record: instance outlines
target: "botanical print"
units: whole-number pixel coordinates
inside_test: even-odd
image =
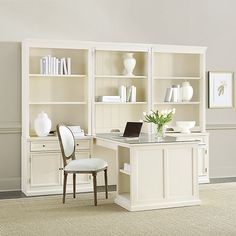
[[[232,107],[233,105],[232,94],[233,73],[227,72],[209,72],[209,107],[212,108],[223,108]]]
[[[221,80],[220,85],[217,89],[218,93],[218,96],[223,96],[225,91],[225,86],[227,86],[227,82],[226,81],[222,81]]]

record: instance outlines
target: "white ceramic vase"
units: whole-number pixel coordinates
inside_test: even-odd
[[[135,67],[136,63],[136,59],[133,57],[133,53],[126,53],[124,56],[123,65],[124,63],[125,71],[125,75],[130,76],[134,76],[133,71]]]
[[[48,117],[48,116],[45,112],[41,111],[43,112],[40,112],[34,122],[34,127],[36,134],[40,137],[44,137],[48,135],[51,129],[51,121]]]
[[[191,100],[193,95],[193,89],[189,82],[186,81],[182,83],[182,101],[187,102]]]

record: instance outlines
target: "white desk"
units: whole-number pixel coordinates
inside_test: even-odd
[[[117,190],[117,196],[114,202],[130,211],[134,211],[184,206],[196,205],[200,205],[198,184],[197,161],[197,156],[198,141],[178,141],[173,137],[166,137],[164,141],[158,142],[153,136],[147,135],[143,135],[137,140],[129,140],[122,138],[117,134],[99,134],[95,136],[96,144],[108,148],[115,149],[117,154],[117,173],[118,177]],[[130,164],[130,173],[124,171],[124,163]]]

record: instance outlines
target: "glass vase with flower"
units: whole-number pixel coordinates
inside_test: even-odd
[[[175,115],[175,108],[169,110],[155,111],[151,110],[148,115],[146,112],[143,112],[144,118],[144,122],[149,123],[153,123],[155,126],[156,137],[160,140],[164,137],[165,131],[165,127],[173,118],[174,113]]]

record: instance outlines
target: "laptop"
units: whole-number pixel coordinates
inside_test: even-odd
[[[135,138],[139,137],[143,123],[141,122],[127,122],[126,125],[124,132],[122,136],[123,137],[131,138]]]

